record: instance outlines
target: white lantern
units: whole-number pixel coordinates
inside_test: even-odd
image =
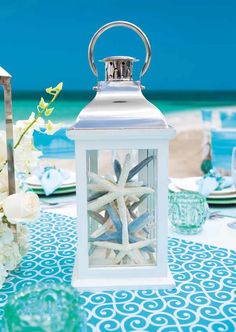
[[[132,67],[136,59],[124,56],[116,56],[104,59],[105,65],[105,81],[98,82],[96,96],[80,113],[75,124],[68,131],[68,136],[76,141],[77,202],[78,212],[78,250],[73,275],[72,285],[80,289],[94,290],[105,289],[153,289],[174,287],[174,282],[168,270],[168,169],[168,141],[175,136],[175,131],[167,125],[165,118],[159,110],[144,98],[140,81],[132,81]],[[142,69],[141,76],[145,73],[149,65],[151,52],[149,41],[143,32],[136,26],[128,22],[117,21],[108,24],[99,29],[93,37],[89,46],[89,61],[92,70],[97,77],[97,72],[93,59],[93,51],[96,40],[108,28],[122,26],[130,28],[136,31],[144,41],[147,53],[145,63]]]

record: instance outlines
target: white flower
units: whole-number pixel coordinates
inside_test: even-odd
[[[42,155],[41,151],[36,150],[33,143],[33,130],[39,130],[40,128],[45,126],[45,122],[43,118],[39,117],[37,120],[24,135],[20,143],[14,151],[15,165],[17,172],[30,173],[37,167],[38,163],[38,158]],[[14,141],[17,142],[20,138],[25,129],[30,125],[35,118],[35,113],[32,113],[28,120],[21,120],[17,121],[14,127]]]
[[[19,224],[17,226],[17,240],[19,247],[20,253],[23,257],[25,255],[28,250],[30,246],[29,241],[29,232],[27,227],[23,225]]]
[[[15,166],[18,173],[22,172],[23,173],[29,174],[30,173],[37,167],[39,158],[42,155],[41,151],[36,150],[33,146],[33,145],[28,146],[26,145],[20,144],[15,151],[14,156],[15,154]]]
[[[7,244],[4,244],[0,243],[0,264],[3,264],[8,272],[16,268],[17,265],[20,261],[22,257],[20,254],[18,244],[15,242],[5,245]]]
[[[30,116],[27,120],[18,120],[14,126],[14,141],[17,142],[24,130],[34,121],[35,117],[35,113],[33,111]],[[30,138],[32,142],[32,134],[35,129],[38,130],[39,130],[40,127],[44,127],[45,122],[43,118],[41,117],[39,117],[36,122],[32,125],[23,138],[23,140],[29,138]]]
[[[31,192],[27,192],[25,193],[17,193],[9,196],[2,202],[3,211],[9,222],[13,223],[14,224],[22,222],[33,222],[39,217],[40,205],[39,199],[37,195]]]
[[[0,222],[0,242],[3,244],[9,244],[14,241],[14,235],[11,229],[11,228],[8,227],[7,224],[2,223],[4,222]]]

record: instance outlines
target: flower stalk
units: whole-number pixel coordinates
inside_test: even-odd
[[[63,87],[63,83],[61,82],[54,88],[51,87],[46,89],[46,91],[47,93],[52,95],[53,96],[51,100],[50,100],[47,104],[41,96],[41,98],[40,102],[37,107],[38,112],[33,121],[24,129],[17,142],[15,143],[14,148],[15,149],[18,147],[24,136],[27,132],[37,121],[43,114],[46,116],[52,115],[51,114],[54,109],[55,108],[49,108],[50,105],[55,101]]]

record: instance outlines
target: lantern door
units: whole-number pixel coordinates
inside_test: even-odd
[[[168,276],[167,257],[167,195],[168,141],[163,141],[155,144],[148,142],[109,142],[88,142],[84,144],[76,142],[78,186],[78,259],[74,274],[74,284],[80,287],[83,283],[87,285],[88,289],[101,287],[114,288],[134,287],[136,281],[138,288],[147,288],[150,283],[152,288],[158,283],[165,287],[174,282],[167,281]]]

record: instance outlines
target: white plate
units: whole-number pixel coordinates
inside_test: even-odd
[[[70,187],[75,186],[76,182],[75,172],[68,172],[69,176],[64,182],[60,188],[66,188]],[[42,187],[38,178],[36,175],[32,175],[27,179],[27,183],[30,187],[39,189],[42,188]]]
[[[171,180],[175,185],[178,188],[182,190],[188,191],[192,191],[197,192],[198,190],[198,186],[197,182],[202,178],[200,177],[190,177],[186,178],[180,178],[182,179],[172,178]],[[236,192],[234,186],[232,186],[221,190],[213,191],[209,196],[213,198],[213,196],[220,196],[220,197],[228,195],[234,195],[235,198]]]
[[[235,194],[223,195],[216,195],[210,194],[207,198],[211,200],[212,199],[220,201],[224,200],[222,201],[224,201],[231,198],[232,199],[236,199],[236,192]],[[169,183],[169,190],[178,193],[176,192],[181,192],[182,190],[178,188],[173,184],[175,183]]]

